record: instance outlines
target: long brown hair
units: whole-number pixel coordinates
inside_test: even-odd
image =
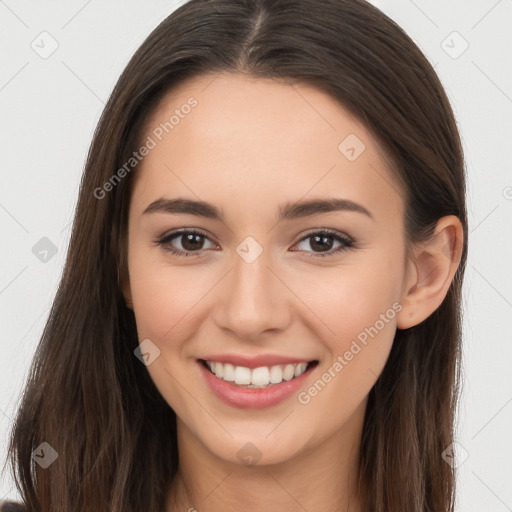
[[[406,242],[428,240],[438,219],[449,214],[458,216],[467,235],[464,159],[456,123],[446,94],[430,63],[403,30],[377,8],[361,0],[191,0],[177,9],[150,34],[127,65],[111,95],[98,124],[85,165],[65,267],[49,317],[31,365],[29,377],[13,427],[8,454],[18,489],[29,512],[115,512],[164,511],[165,491],[177,472],[176,415],[158,392],[147,371],[133,353],[138,344],[134,312],[125,305],[118,279],[126,270],[126,226],[134,169],[99,200],[95,192],[128,160],[144,135],[144,124],[163,95],[185,79],[201,74],[228,71],[260,78],[276,78],[316,86],[336,99],[368,128],[389,159],[396,178],[404,187]],[[388,362],[370,393],[363,430],[360,481],[365,483],[367,512],[453,512],[456,479],[452,467],[442,459],[442,453],[452,442],[458,393],[461,333],[461,289],[468,247],[465,235],[461,262],[443,304],[415,328],[397,331]],[[45,470],[33,461],[31,452],[46,442],[59,454],[57,460]]]

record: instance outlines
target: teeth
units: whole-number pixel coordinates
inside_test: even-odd
[[[223,375],[220,377],[227,381],[234,382],[235,380],[235,369],[233,365],[228,363],[222,365],[222,363],[218,363],[218,364],[223,366]],[[216,372],[215,375],[219,376]]]
[[[282,370],[281,366],[272,366],[270,370],[270,382],[274,384],[282,382],[283,379]]]
[[[290,365],[286,365],[283,372],[283,379],[287,381],[292,380],[290,379],[294,378],[294,373],[295,369],[294,365],[288,364]]]
[[[296,364],[294,376],[296,377],[302,375],[300,374],[304,373],[307,367],[307,363],[301,363],[297,365]]]
[[[207,365],[216,376],[226,381],[233,382],[237,385],[255,388],[260,387],[265,387],[269,385],[281,383],[283,381],[289,381],[303,374],[308,367],[308,363],[277,365],[270,367],[260,367],[252,369],[246,367],[236,366],[226,363],[206,361]]]
[[[215,373],[218,377],[222,378],[223,376],[223,367],[222,363],[215,363]]]
[[[260,367],[252,370],[251,384],[259,386],[265,386],[269,384],[270,380],[270,370],[266,367]]]
[[[236,367],[235,370],[235,384],[242,385],[246,385],[251,384],[251,371],[249,368],[243,367]],[[219,377],[223,377],[221,375],[215,374]],[[222,363],[217,363],[217,369],[219,365],[220,364]]]

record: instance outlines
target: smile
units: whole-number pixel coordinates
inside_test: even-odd
[[[252,369],[242,366],[234,366],[234,364],[209,361],[204,361],[211,373],[228,382],[232,382],[237,385],[249,388],[263,388],[278,384],[284,381],[289,381],[302,375],[313,362],[257,367]]]
[[[234,358],[230,358],[232,362],[213,361],[209,359],[198,359],[199,367],[209,387],[214,394],[225,403],[231,406],[242,408],[266,408],[276,405],[299,391],[313,370],[318,364],[318,360],[306,361],[302,360],[288,361],[270,361],[270,365],[262,365],[263,361],[254,360],[245,362],[246,366],[234,364]]]

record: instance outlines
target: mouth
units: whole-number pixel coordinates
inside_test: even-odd
[[[200,364],[211,374],[224,381],[240,388],[251,389],[269,389],[294,380],[309,372],[318,364],[318,360],[313,360],[306,362],[292,362],[267,366],[261,366],[250,368],[246,366],[239,366],[226,362],[215,361],[199,359]]]

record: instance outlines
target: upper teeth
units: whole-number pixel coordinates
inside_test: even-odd
[[[235,366],[229,363],[225,363],[206,361],[209,368],[216,376],[226,381],[233,382],[238,385],[247,385],[250,387],[263,387],[272,384],[278,384],[284,380],[288,381],[303,374],[306,370],[308,363],[277,365],[270,367],[263,366],[251,369],[246,367],[239,366]]]

